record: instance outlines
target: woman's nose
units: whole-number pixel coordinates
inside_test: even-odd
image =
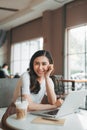
[[[42,69],[44,67],[41,65],[39,65],[39,69]]]

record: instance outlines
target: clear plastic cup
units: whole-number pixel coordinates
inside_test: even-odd
[[[25,99],[22,100],[22,101],[19,99],[17,99],[15,103],[16,107],[16,118],[19,119],[25,119],[27,115],[28,101]]]

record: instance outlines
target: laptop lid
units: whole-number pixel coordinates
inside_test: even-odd
[[[84,101],[85,96],[87,95],[87,91],[85,89],[84,91],[82,90],[78,91],[73,91],[68,94],[65,100],[57,114],[56,117],[57,118],[70,114],[77,112],[78,112],[78,109]]]
[[[87,95],[87,91],[73,91],[69,93],[66,97],[62,105],[58,110],[58,108],[53,110],[48,110],[44,112],[42,111],[36,111],[31,113],[31,114],[40,115],[38,116],[43,116],[45,118],[55,118],[53,119],[59,118],[72,113],[76,112],[77,110],[80,106],[84,100],[85,96]]]

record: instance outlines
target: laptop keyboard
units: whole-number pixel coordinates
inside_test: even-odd
[[[46,112],[45,113],[45,114],[54,115],[56,115],[59,110],[60,109],[57,109],[52,111]]]

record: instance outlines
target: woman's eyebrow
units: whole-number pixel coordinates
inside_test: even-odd
[[[36,64],[37,63],[47,64],[47,62],[43,61],[41,62],[37,61],[33,62]]]
[[[42,64],[47,64],[47,62],[42,62]]]

